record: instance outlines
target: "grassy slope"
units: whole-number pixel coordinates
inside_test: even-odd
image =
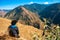
[[[32,35],[33,37],[34,33],[39,34],[37,35],[41,36],[43,32],[42,30],[39,30],[31,26],[25,25],[18,23],[17,22],[17,26],[18,26],[21,38],[23,38],[27,40],[32,40]],[[11,20],[6,19],[4,18],[0,18],[0,36],[4,35],[2,34],[8,34],[6,33],[5,32],[10,24]],[[8,38],[8,36],[4,37],[8,40],[9,39],[11,39],[11,37]]]

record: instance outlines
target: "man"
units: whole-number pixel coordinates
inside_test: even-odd
[[[17,20],[14,20],[10,23],[12,24],[8,27],[9,33],[9,35],[13,37],[19,38],[19,31],[17,25],[16,27]]]

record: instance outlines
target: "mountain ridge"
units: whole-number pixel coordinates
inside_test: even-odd
[[[59,22],[60,18],[59,20],[60,15],[59,17],[60,13],[60,3],[57,3],[53,4],[44,9],[41,13],[39,13],[40,16],[48,19],[52,19],[49,21],[53,21],[51,22],[55,24],[60,24]],[[57,22],[57,20],[58,20],[58,21]]]

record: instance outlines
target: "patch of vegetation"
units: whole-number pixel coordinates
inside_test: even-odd
[[[51,27],[49,28],[51,29],[44,29],[44,31],[42,37],[39,37],[39,35],[33,34],[36,35],[33,39],[34,40],[38,39],[36,40],[60,40],[60,28],[57,24],[55,27],[55,25]],[[48,27],[47,26],[47,28],[48,28]]]

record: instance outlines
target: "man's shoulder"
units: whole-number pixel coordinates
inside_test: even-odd
[[[17,28],[17,26],[15,25],[10,25],[9,28]]]

